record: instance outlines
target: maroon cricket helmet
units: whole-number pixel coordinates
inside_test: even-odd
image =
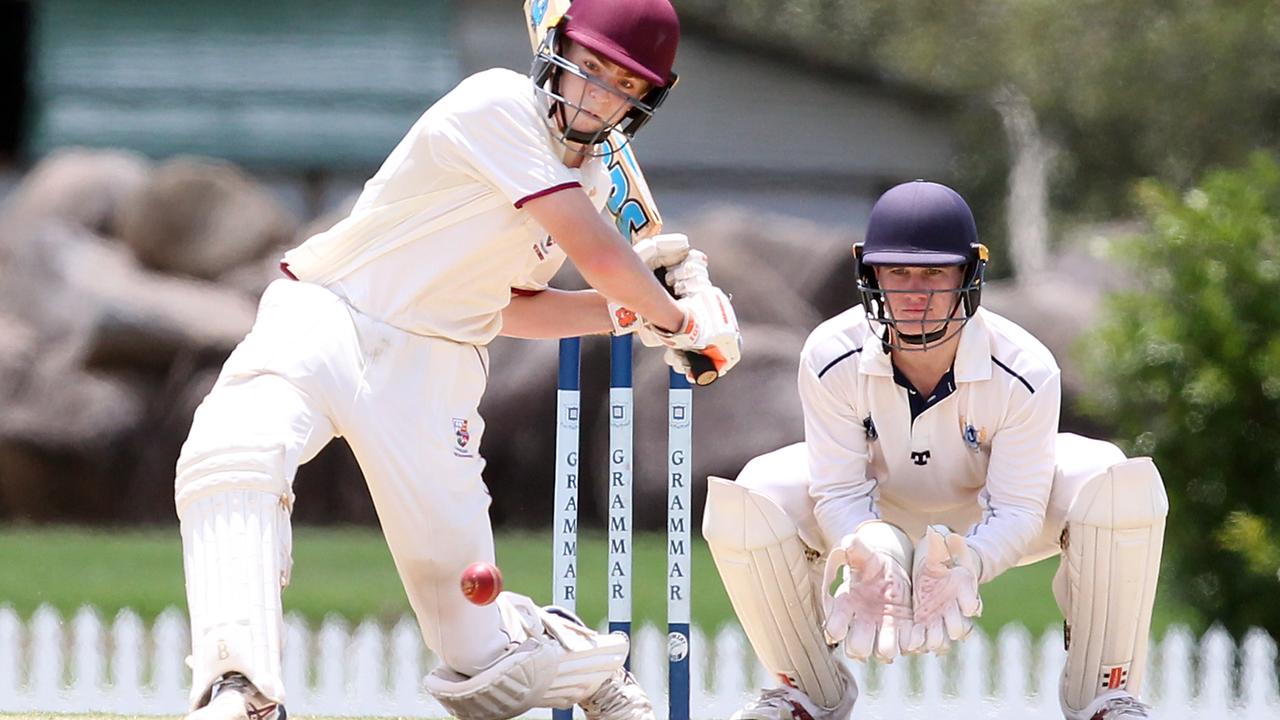
[[[680,37],[680,28],[677,15],[669,0],[573,0],[565,16],[564,33],[567,38],[645,79],[656,87],[667,87],[676,80],[672,70]]]

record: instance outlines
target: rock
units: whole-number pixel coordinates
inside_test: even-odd
[[[164,370],[179,353],[187,352],[224,358],[250,329],[256,312],[255,303],[236,292],[208,282],[166,276],[142,270],[126,249],[65,225],[46,223],[31,233],[31,240],[16,250],[13,281],[0,288],[0,307],[8,307],[49,338],[77,334],[84,366]]]
[[[744,325],[744,346],[749,349],[738,366],[711,386],[693,389],[693,476],[694,517],[700,520],[707,475],[734,477],[750,458],[803,439],[803,420],[796,388],[799,353],[808,331],[769,325]],[[667,368],[658,350],[639,349],[636,356],[633,479],[635,527],[654,529],[664,528],[667,486]],[[584,436],[582,494],[592,499],[584,508],[602,521],[607,514],[609,431],[607,394],[595,395],[589,406],[584,396]],[[586,416],[585,409],[592,406],[591,418]]]
[[[707,253],[712,281],[731,294],[740,321],[746,323],[779,324],[808,329],[857,302],[852,283],[852,237],[826,226],[778,216],[760,215],[733,206],[709,210],[695,219],[688,227],[691,244]]]
[[[122,206],[147,183],[151,167],[150,161],[135,153],[116,150],[95,150],[83,148],[65,148],[53,152],[38,163],[24,178],[0,209],[1,226],[8,228],[16,223],[30,225],[45,219],[60,219],[103,236],[113,236],[118,230]]]
[[[550,521],[555,458],[554,437],[555,433],[558,342],[553,340],[521,340],[499,337],[490,346],[489,382],[479,410],[486,423],[480,450],[486,461],[484,476],[493,497],[491,515],[495,524],[527,525],[538,526]]]
[[[155,521],[172,516],[173,467],[195,404],[180,402],[188,376],[212,383],[210,375],[253,323],[254,303],[235,292],[201,281],[163,276],[141,269],[128,250],[64,222],[48,220],[20,232],[26,241],[16,246],[7,280],[0,284],[0,329],[15,328],[0,345],[0,493],[13,513],[26,518],[85,521],[104,519]]]
[[[0,407],[6,405],[25,383],[27,378],[36,366],[37,331],[18,318],[0,309]]]
[[[126,487],[132,476],[129,439],[142,422],[147,404],[144,385],[125,378],[86,372],[78,367],[75,347],[64,345],[42,353],[36,366],[19,391],[7,398],[0,415],[0,503],[12,517],[33,520],[87,521],[115,516],[127,499]]]
[[[290,243],[297,229],[297,221],[258,183],[230,164],[204,159],[187,157],[170,160],[157,167],[149,181],[123,208],[121,237],[143,265],[153,270],[211,280],[217,278],[242,265],[274,253]]]

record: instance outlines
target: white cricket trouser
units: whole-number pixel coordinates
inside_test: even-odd
[[[1111,443],[1062,432],[1056,439],[1057,464],[1042,533],[1031,545],[1017,565],[1026,565],[1060,553],[1059,539],[1071,504],[1085,483],[1125,458],[1122,452]],[[737,482],[774,500],[796,524],[804,543],[824,554],[829,550],[816,520],[813,501],[809,494],[808,461],[805,443],[799,442],[752,459],[737,477]],[[882,498],[878,505],[883,519],[901,527],[912,539],[919,539],[929,524],[944,524],[960,532],[981,519],[982,508],[975,502],[972,507],[960,508],[950,513],[922,513],[887,502]]]
[[[296,467],[312,459],[333,436],[346,437],[363,471],[388,544],[427,646],[458,673],[473,674],[499,657],[509,644],[496,605],[480,607],[468,603],[459,590],[459,577],[467,564],[495,559],[488,511],[491,499],[481,477],[484,462],[478,453],[484,425],[476,409],[486,384],[488,356],[484,348],[411,334],[360,314],[325,287],[279,279],[264,292],[253,329],[228,359],[213,389],[198,409],[179,463],[178,504],[183,526],[189,606],[192,614],[193,648],[208,627],[248,627],[255,636],[229,642],[255,645],[258,649],[217,647],[210,657],[251,657],[266,686],[278,681],[280,607],[278,578],[214,566],[236,553],[236,533],[268,526],[269,506],[254,499],[270,494],[245,495],[234,468],[253,467],[262,448],[275,448],[280,474],[283,530],[268,532],[261,542],[284,555],[282,575],[288,574],[288,509]],[[201,679],[202,654],[193,654],[194,676]],[[227,593],[249,594],[253,602],[238,602]]]

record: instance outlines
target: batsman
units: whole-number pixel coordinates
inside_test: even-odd
[[[1066,720],[1132,720],[1151,717],[1140,697],[1168,503],[1161,478],[1150,458],[1127,459],[1113,444],[1059,432],[1060,371],[1048,349],[1022,328],[979,305],[988,255],[966,202],[949,187],[915,180],[884,192],[871,211],[864,241],[854,247],[854,270],[861,303],[821,324],[809,337],[801,352],[798,385],[804,415],[805,441],[752,459],[734,482],[711,478],[702,529],[736,613],[762,663],[780,681],[734,715],[732,720],[843,720],[850,716],[859,692],[836,648],[852,659],[891,662],[901,653],[943,652],[969,634],[983,606],[980,587],[1011,568],[1061,554],[1052,592],[1065,618],[1067,658],[1060,685],[1060,705]]]
[[[582,707],[590,720],[652,720],[652,704],[626,668],[627,638],[594,632],[570,614],[509,592],[483,607],[466,601],[458,580],[470,562],[493,562],[494,550],[480,444],[485,425],[477,409],[491,370],[485,346],[498,335],[541,339],[638,330],[644,342],[668,349],[667,362],[685,370],[690,351],[712,360],[717,377],[731,370],[741,352],[737,323],[726,294],[710,283],[705,258],[678,235],[656,236],[634,248],[602,213],[612,186],[601,156],[629,139],[649,121],[673,85],[680,24],[668,0],[533,0],[528,9],[536,51],[530,75],[499,69],[473,74],[425,112],[365,186],[349,216],[284,255],[284,277],[266,288],[251,332],[228,358],[213,388],[198,408],[176,468],[175,499],[180,524],[192,641],[191,720],[284,720],[281,590],[290,580],[295,471],[336,436],[345,436],[363,472],[391,553],[426,644],[441,661],[425,682],[428,691],[459,720],[502,720],[536,707]],[[571,292],[547,287],[567,256],[593,289]],[[654,278],[662,267],[671,290]]]

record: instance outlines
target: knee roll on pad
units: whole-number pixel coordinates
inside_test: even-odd
[[[587,698],[624,664],[630,644],[624,635],[595,633],[572,614],[558,608],[540,608],[525,596],[504,591],[497,600],[508,633],[517,645],[483,671],[471,677],[463,676],[444,666],[436,668],[425,680],[426,688],[448,711],[461,720],[502,720],[520,715],[535,707],[569,708]]]
[[[702,531],[737,616],[762,664],[773,674],[790,682],[824,708],[837,708],[846,698],[850,678],[840,671],[824,636],[820,593],[828,591],[817,583],[814,568],[820,557],[800,540],[796,523],[769,498],[728,480],[710,477]]]
[[[1054,594],[1065,617],[1068,655],[1062,678],[1061,701],[1067,717],[1075,717],[1099,695],[1122,689],[1138,697],[1145,672],[1149,634],[1160,563],[1168,501],[1160,475],[1149,457],[1120,462],[1084,484],[1068,513],[1061,564],[1054,579]]]
[[[283,629],[280,590],[289,583],[291,564],[290,513],[293,499],[287,476],[282,445],[223,450],[181,460],[174,489],[183,543],[184,564],[192,637],[192,654],[188,661],[192,669],[191,708],[207,703],[210,686],[224,673],[242,672],[267,699],[282,703],[285,698],[280,666]]]
[[[285,447],[278,443],[222,448],[181,457],[176,468],[175,485],[175,504],[180,517],[187,505],[197,499],[231,489],[255,491],[278,495],[291,507],[293,499],[289,478],[286,474]]]

